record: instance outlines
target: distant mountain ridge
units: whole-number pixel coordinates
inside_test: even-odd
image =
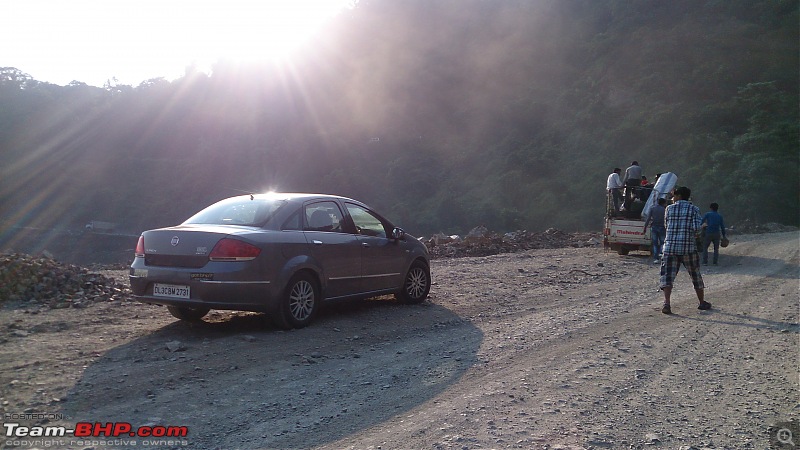
[[[244,65],[221,61],[210,75],[192,71],[174,82],[156,78],[139,86],[111,85],[99,89],[77,82],[63,87],[35,81],[20,68],[0,68],[0,233],[11,233],[11,226],[77,227],[99,217],[132,231],[175,224],[213,201],[244,192],[274,190],[336,193],[362,199],[414,234],[463,232],[480,223],[494,230],[597,230],[601,225],[606,177],[614,167],[624,168],[636,158],[650,177],[669,170],[693,190],[695,202],[704,210],[714,200],[729,223],[744,219],[800,226],[798,123],[799,26],[797,1],[696,1],[548,0],[524,2],[489,2],[478,0],[403,1],[375,0],[362,3],[328,27],[315,48],[286,66]]]

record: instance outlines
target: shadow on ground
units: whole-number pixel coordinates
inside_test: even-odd
[[[64,417],[73,421],[104,422],[124,421],[136,426],[151,424],[189,427],[188,441],[190,448],[304,448],[325,444],[397,417],[407,411],[428,402],[454,383],[476,362],[476,355],[484,336],[480,330],[445,308],[428,303],[412,306],[382,299],[326,307],[310,328],[283,332],[269,325],[264,315],[233,313],[213,315],[202,323],[173,322],[155,332],[112,349],[87,368],[63,404]]]

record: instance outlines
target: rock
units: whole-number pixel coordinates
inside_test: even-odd
[[[488,236],[489,232],[489,230],[484,226],[479,226],[474,228],[468,233],[466,237],[467,239],[472,238],[479,238]]]
[[[165,348],[170,352],[179,352],[187,350],[187,347],[179,341],[171,341],[165,344]]]

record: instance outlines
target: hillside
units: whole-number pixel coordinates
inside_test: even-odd
[[[570,232],[600,229],[606,177],[615,166],[625,168],[634,158],[643,164],[647,176],[670,170],[693,189],[695,202],[704,209],[714,200],[730,225],[745,219],[799,226],[798,77],[798,4],[794,1],[701,1],[543,0],[524,2],[490,2],[479,0],[363,1],[333,22],[303,56],[283,65],[244,65],[221,60],[209,74],[189,68],[179,80],[154,79],[135,87],[110,83],[99,89],[76,81],[65,87],[35,81],[20,68],[0,69],[0,234],[9,243],[20,228],[79,229],[90,220],[115,221],[126,233],[177,223],[211,202],[242,192],[273,190],[336,193],[362,199],[414,234],[463,233],[479,224],[496,231],[562,229]]]

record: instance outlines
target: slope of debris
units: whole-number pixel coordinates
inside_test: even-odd
[[[18,307],[80,308],[95,302],[126,300],[130,298],[130,290],[126,283],[121,283],[112,278],[93,272],[86,268],[58,262],[46,256],[36,257],[19,253],[7,253],[0,255],[0,305]]]
[[[543,232],[531,232],[523,230],[501,234],[491,232],[486,227],[480,226],[473,229],[464,237],[452,235],[437,234],[428,239],[422,239],[429,249],[431,259],[473,256],[486,256],[506,253],[519,252],[534,249],[579,247],[596,247],[602,245],[602,233],[567,233],[557,229],[551,228]]]
[[[732,226],[729,226],[727,230],[729,233],[734,232],[738,234],[757,234],[772,233],[797,231],[798,227],[776,223],[758,223],[751,220],[745,220]]]

